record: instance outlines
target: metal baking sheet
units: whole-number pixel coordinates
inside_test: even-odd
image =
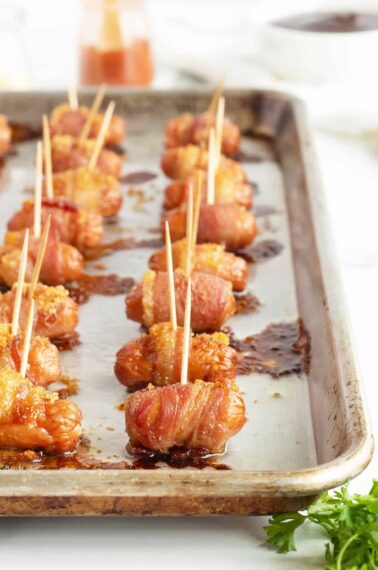
[[[310,339],[311,357],[309,373],[293,374],[276,379],[267,374],[251,374],[237,379],[245,397],[249,421],[240,433],[229,442],[227,453],[216,461],[229,467],[227,471],[206,467],[201,470],[188,466],[181,470],[161,463],[156,470],[116,468],[117,462],[134,460],[125,452],[124,414],[117,408],[127,394],[113,374],[115,354],[122,344],[140,335],[139,325],[125,318],[124,296],[92,296],[88,303],[81,306],[79,331],[82,344],[72,351],[61,353],[64,373],[79,379],[79,392],[74,398],[84,413],[83,429],[90,442],[90,454],[109,467],[95,470],[40,470],[38,463],[26,470],[8,469],[0,472],[0,514],[44,515],[155,514],[159,515],[235,513],[246,514],[283,511],[303,507],[323,489],[332,487],[359,473],[369,461],[373,447],[360,390],[359,379],[351,346],[315,161],[302,104],[286,95],[268,92],[239,91],[227,93],[227,112],[248,136],[243,137],[242,148],[245,157],[254,156],[253,162],[243,162],[249,178],[259,186],[254,205],[262,213],[268,205],[274,212],[258,217],[258,241],[272,239],[283,245],[280,255],[250,266],[248,288],[259,298],[261,305],[255,313],[235,316],[228,322],[239,339],[260,332],[269,324],[302,319]],[[164,187],[169,183],[160,170],[164,126],[170,118],[184,111],[200,111],[207,108],[209,93],[135,92],[114,91],[110,96],[116,100],[117,110],[128,121],[127,153],[122,174],[148,171],[158,176],[144,184],[123,184],[124,204],[117,222],[106,226],[106,241],[131,236],[139,240],[158,237]],[[19,208],[33,182],[34,141],[18,145],[16,155],[8,158],[0,175],[1,232],[12,213]],[[9,94],[0,95],[0,111],[13,120],[38,126],[43,115],[66,97],[64,93]],[[116,273],[140,281],[153,248],[143,247],[113,253],[100,259],[103,268],[98,268],[98,261],[88,263],[86,270],[91,273]],[[81,93],[80,100],[89,102],[93,94]]]

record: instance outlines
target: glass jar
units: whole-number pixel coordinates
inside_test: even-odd
[[[0,4],[0,89],[10,90],[25,89],[30,88],[30,71],[23,41],[22,28],[24,17],[23,11],[19,5],[15,3],[1,3]]]
[[[153,67],[151,50],[143,2],[142,0],[84,0],[81,24],[79,65],[80,73],[80,81],[83,86],[97,86],[103,83],[115,86],[146,86],[150,84],[153,78]]]

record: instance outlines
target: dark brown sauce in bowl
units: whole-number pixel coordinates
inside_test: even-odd
[[[324,33],[351,33],[378,30],[378,13],[346,12],[314,12],[312,13],[295,15],[272,22],[277,27],[301,31]]]

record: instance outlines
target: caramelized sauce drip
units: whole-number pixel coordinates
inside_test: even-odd
[[[109,149],[112,153],[113,152],[119,156],[126,156],[127,153],[125,148],[120,144],[106,144],[105,146],[108,151]]]
[[[8,122],[9,125],[12,131],[12,143],[20,143],[30,141],[41,138],[42,132],[40,127],[35,127],[31,125],[24,123],[12,122]]]
[[[78,332],[75,331],[69,335],[63,336],[52,340],[51,342],[57,347],[60,352],[65,350],[71,351],[77,346],[81,345],[80,336]]]
[[[283,250],[284,246],[279,242],[275,240],[271,239],[266,239],[253,244],[247,248],[236,252],[236,254],[244,258],[248,263],[258,263],[272,258],[280,254]]]
[[[56,390],[59,395],[59,399],[66,399],[72,396],[77,395],[79,386],[77,378],[72,378],[66,375],[62,375],[58,382],[62,384],[66,387]]]
[[[126,460],[106,461],[93,456],[91,452],[89,439],[83,436],[75,452],[58,455],[50,455],[35,451],[0,450],[0,469],[34,470],[59,470],[63,469],[80,470],[147,470],[164,468],[164,464],[170,467],[180,469],[187,467],[198,469],[210,467],[216,470],[230,470],[229,466],[216,462],[216,456],[206,456],[205,450],[186,450],[178,448],[173,448],[169,455],[161,456],[143,448],[138,449],[139,454],[145,454],[131,462]]]
[[[83,304],[87,302],[92,294],[97,294],[107,296],[126,295],[134,284],[134,279],[127,277],[121,277],[115,274],[111,274],[107,275],[84,275],[81,279],[64,285],[69,292],[70,297],[78,304]]]
[[[240,148],[234,157],[234,161],[235,160],[241,163],[260,163],[264,161],[264,158],[254,153],[243,151]]]
[[[139,455],[138,459],[134,460],[132,465],[134,469],[159,469],[158,463],[164,463],[172,467],[180,469],[188,467],[193,467],[197,469],[203,469],[206,467],[211,467],[217,470],[230,470],[231,468],[224,464],[216,463],[216,455],[210,455],[208,451],[202,448],[190,449],[178,447],[174,447],[170,449],[168,454],[157,453],[142,446],[130,446],[130,443],[127,447],[127,451],[133,455]]]
[[[236,314],[248,314],[252,313],[256,311],[260,305],[260,301],[253,293],[249,292],[243,293],[234,293],[235,300],[236,306]]]
[[[230,345],[239,352],[240,358],[238,365],[238,374],[246,375],[253,373],[267,373],[275,378],[292,373],[297,374],[308,371],[310,363],[310,340],[307,332],[304,327],[303,322],[299,319],[298,321],[277,323],[270,325],[260,333],[241,340],[236,338],[232,330],[228,326],[223,330],[230,336]]]
[[[157,178],[157,174],[152,172],[146,171],[137,171],[132,173],[126,174],[120,178],[120,181],[125,184],[132,184],[136,185],[145,183]]]
[[[122,238],[106,243],[102,244],[95,248],[87,249],[84,253],[84,257],[88,260],[93,260],[98,259],[103,256],[108,255],[116,251],[144,248],[160,248],[163,244],[161,238],[154,238],[138,240],[131,237],[129,238]]]
[[[127,191],[127,195],[134,200],[132,207],[135,212],[138,212],[143,211],[143,207],[146,203],[151,202],[153,198],[151,197],[146,197],[145,193],[143,189],[131,187],[129,187]]]

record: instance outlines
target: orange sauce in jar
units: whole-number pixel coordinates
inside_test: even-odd
[[[107,51],[101,50],[95,46],[84,46],[81,48],[80,67],[80,74],[81,84],[85,86],[94,86],[104,83],[115,86],[146,86],[150,84],[153,78],[153,67],[150,43],[147,39],[136,39],[129,45],[125,45],[117,49]]]

